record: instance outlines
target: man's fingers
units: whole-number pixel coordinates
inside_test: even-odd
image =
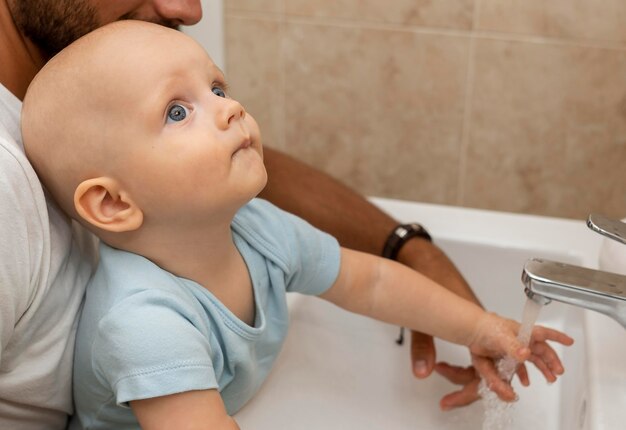
[[[517,374],[521,384],[525,387],[529,386],[530,382],[528,374],[526,365],[524,363],[520,363],[516,371]]]
[[[436,355],[434,343],[432,336],[417,332],[411,331],[411,356],[413,373],[418,378],[424,378],[429,376],[432,372],[435,365],[435,359]]]
[[[459,385],[466,385],[478,378],[473,366],[466,367],[454,366],[447,364],[449,363],[441,362],[435,365],[435,371],[442,376],[448,380],[452,383]]]
[[[469,384],[465,385],[462,389],[446,395],[440,400],[440,408],[443,410],[449,410],[454,408],[468,405],[479,399],[478,390],[480,379],[476,379]]]

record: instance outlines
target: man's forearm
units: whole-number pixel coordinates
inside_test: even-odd
[[[409,266],[438,283],[444,286],[449,290],[466,299],[474,302],[480,305],[480,302],[452,261],[446,256],[444,252],[431,242],[420,238],[416,238],[407,242],[400,251],[398,255],[398,261]]]
[[[342,246],[374,254],[380,255],[385,240],[397,223],[394,219],[376,207],[363,197],[330,176],[283,153],[265,147],[264,156],[268,174],[268,183],[260,196],[270,201],[285,210],[299,216],[318,228],[329,233],[337,238]]]

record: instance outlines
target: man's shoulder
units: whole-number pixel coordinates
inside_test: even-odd
[[[0,172],[3,176],[13,176],[14,174],[19,172],[23,174],[25,173],[24,165],[30,165],[19,144],[3,129],[2,124],[0,124],[0,164],[2,168]]]
[[[21,148],[20,137],[20,119],[21,101],[0,83],[0,138],[4,138],[13,142],[14,145]]]
[[[2,201],[4,202],[12,197],[14,198],[30,194],[38,194],[43,198],[41,185],[35,172],[28,160],[19,142],[15,140],[0,122],[0,191],[3,195]]]
[[[0,231],[6,246],[12,247],[13,245],[21,247],[27,246],[26,240],[42,241],[48,228],[47,206],[44,191],[35,173],[18,144],[11,140],[7,135],[0,133]],[[20,241],[14,243],[12,239]]]
[[[0,84],[0,191],[3,203],[13,196],[17,197],[26,194],[32,194],[33,190],[40,191],[41,186],[35,172],[27,158],[22,144],[19,126],[20,102]]]

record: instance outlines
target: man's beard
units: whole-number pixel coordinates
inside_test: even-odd
[[[96,11],[86,0],[9,0],[8,4],[17,28],[36,45],[46,56],[50,58],[75,40],[99,26]]]
[[[50,58],[74,41],[104,24],[99,22],[96,9],[86,0],[8,0],[8,4],[17,28],[39,48],[43,54]],[[142,17],[132,12],[119,17],[118,20],[133,19],[147,21],[173,28],[178,29],[176,22],[172,20]]]

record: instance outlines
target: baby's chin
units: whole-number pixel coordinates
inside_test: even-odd
[[[257,196],[266,186],[268,178],[267,172],[264,164],[262,155],[256,150],[251,147],[239,151],[233,156],[232,165],[233,169],[232,172],[236,174],[235,180],[239,189],[245,194],[249,195],[251,199]]]
[[[257,184],[256,191],[253,197],[255,197],[259,195],[263,190],[266,186],[268,181],[268,176],[264,165],[262,165],[262,171],[259,172],[258,180]]]

